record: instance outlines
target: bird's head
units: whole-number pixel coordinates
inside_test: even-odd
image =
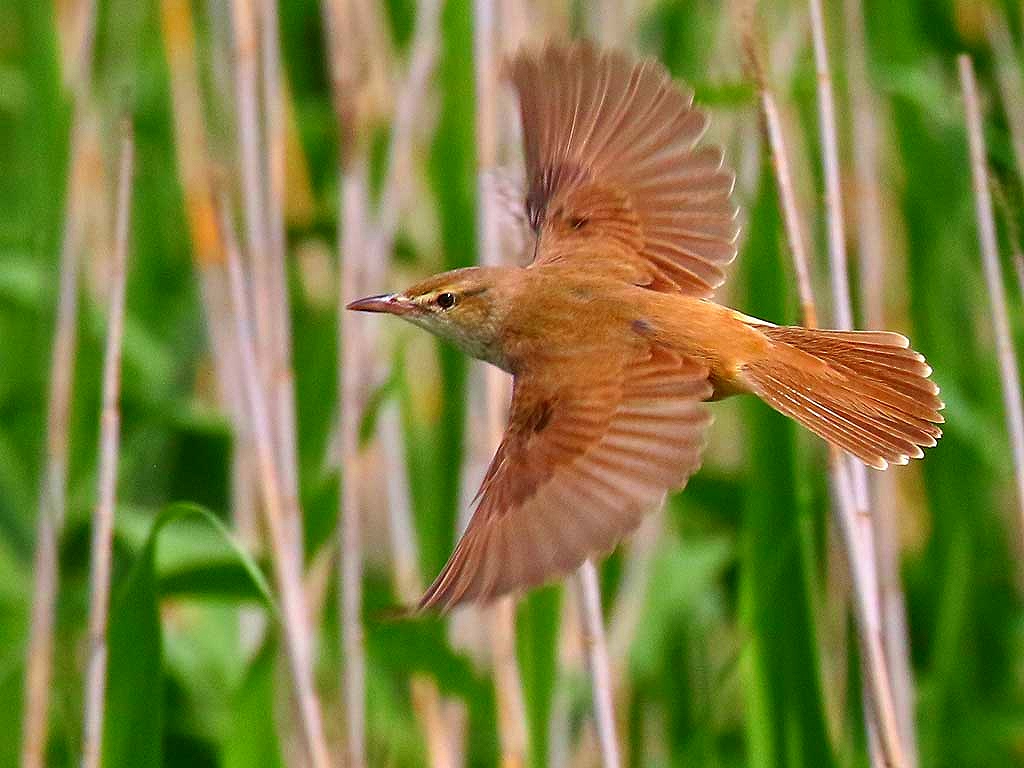
[[[507,368],[501,343],[500,333],[509,291],[509,269],[497,267],[471,267],[438,274],[420,282],[399,293],[376,295],[353,301],[345,307],[350,310],[393,314],[455,344],[470,356]]]

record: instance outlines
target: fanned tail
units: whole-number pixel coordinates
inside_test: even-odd
[[[867,331],[839,331],[765,325],[755,325],[773,344],[767,355],[742,367],[742,375],[749,388],[775,409],[792,418],[826,440],[856,456],[867,465],[881,470],[923,456],[923,449],[935,445],[942,433],[938,425],[945,421],[939,412],[944,406],[937,385],[928,379],[932,370],[922,355],[910,349],[908,339],[896,333]]]

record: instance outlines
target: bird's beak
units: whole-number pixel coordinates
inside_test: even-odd
[[[357,311],[380,313],[386,313],[400,316],[410,314],[417,306],[414,302],[401,294],[383,294],[359,299],[347,304],[346,309]]]

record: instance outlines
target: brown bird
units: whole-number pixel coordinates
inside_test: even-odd
[[[465,601],[485,602],[507,592],[537,585],[577,568],[587,557],[609,550],[698,469],[709,416],[702,402],[749,392],[877,470],[918,457],[941,436],[942,403],[926,362],[900,334],[779,327],[710,301],[736,254],[736,210],[730,200],[734,179],[717,147],[697,146],[708,121],[660,65],[576,43],[516,54],[503,68],[519,98],[526,166],[525,212],[534,234],[534,256],[529,267],[475,267],[436,275],[400,293],[370,297],[348,304],[348,309],[396,314],[515,376],[508,427],[479,491],[476,512],[447,564],[418,605],[445,610]]]

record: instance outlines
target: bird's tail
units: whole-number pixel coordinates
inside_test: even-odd
[[[883,470],[890,464],[906,464],[910,458],[921,458],[924,447],[934,446],[942,431],[937,425],[945,421],[939,412],[943,407],[938,388],[928,377],[932,370],[922,355],[910,349],[907,338],[891,332],[821,330],[755,324],[772,343],[767,355],[744,366],[741,372],[746,385],[772,407],[795,420],[829,442],[849,452],[868,465]]]

